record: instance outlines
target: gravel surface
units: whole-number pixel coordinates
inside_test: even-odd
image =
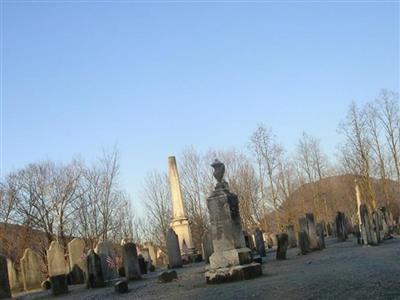
[[[269,251],[263,265],[264,276],[251,280],[215,285],[205,285],[204,263],[193,264],[177,270],[178,274],[178,280],[170,283],[157,283],[157,272],[146,275],[143,280],[129,283],[130,293],[120,295],[116,294],[112,286],[106,288],[91,290],[87,290],[83,285],[70,287],[70,293],[56,299],[69,300],[137,299],[219,299],[325,299],[345,300],[350,299],[400,299],[400,236],[374,247],[357,245],[356,240],[352,239],[340,243],[332,239],[327,239],[327,248],[321,251],[317,251],[304,256],[297,255],[298,249],[288,249],[288,259],[284,261],[275,261],[275,251]],[[51,299],[49,290],[17,296],[17,299]]]

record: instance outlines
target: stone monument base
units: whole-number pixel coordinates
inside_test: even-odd
[[[54,296],[68,293],[67,276],[64,274],[62,275],[51,276],[50,278],[52,293]]]
[[[206,284],[215,284],[236,281],[245,280],[254,278],[262,275],[262,266],[258,263],[252,263],[244,265],[239,265],[231,267],[221,268],[217,269],[209,270],[205,273],[206,279]]]

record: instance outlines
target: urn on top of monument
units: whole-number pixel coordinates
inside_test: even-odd
[[[217,159],[215,159],[211,166],[214,170],[213,175],[217,182],[216,188],[227,188],[227,182],[223,179],[225,172],[225,165]]]

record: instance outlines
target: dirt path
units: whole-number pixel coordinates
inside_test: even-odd
[[[186,299],[190,300],[199,299],[275,299],[333,299],[337,300],[358,299],[400,299],[400,236],[375,247],[360,247],[353,238],[343,243],[338,243],[334,240],[327,240],[327,249],[315,252],[305,256],[297,256],[297,249],[289,249],[288,254],[288,259],[284,261],[275,261],[275,251],[269,252],[263,266],[264,275],[256,279],[219,285],[206,285],[204,277],[204,265],[200,263],[178,270],[179,281],[165,284],[157,283],[156,274],[148,275],[144,280],[129,283],[130,293],[123,295],[116,295],[112,287],[95,290],[88,290],[81,286],[73,286],[69,294],[56,299],[75,300],[82,299],[86,300],[105,299]],[[17,299],[50,299],[49,291],[24,296]]]

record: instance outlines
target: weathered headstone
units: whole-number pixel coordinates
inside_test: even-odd
[[[147,249],[148,249],[149,257],[150,261],[149,262],[155,267],[157,267],[157,262],[155,246],[151,242],[147,242],[144,244]]]
[[[224,164],[217,160],[211,165],[214,169],[214,176],[218,183],[211,195],[207,200],[207,205],[209,212],[211,233],[213,241],[214,252],[210,257],[210,266],[208,270],[205,274],[207,283],[219,283],[229,281],[248,279],[262,275],[262,270],[260,264],[252,262],[251,250],[246,247],[240,219],[239,206],[239,200],[237,196],[229,191],[228,185],[223,178],[225,170]]]
[[[288,237],[288,247],[293,248],[295,248],[297,245],[297,241],[295,233],[294,226],[290,224],[286,226],[287,233]]]
[[[318,239],[318,243],[319,249],[323,249],[326,248],[325,243],[325,236],[323,223],[317,223],[316,228]]]
[[[374,234],[376,238],[377,243],[381,243],[380,226],[379,213],[377,211],[373,211],[372,216],[372,227]]]
[[[282,260],[286,259],[286,255],[288,244],[288,234],[284,233],[282,233],[277,236],[278,245],[276,255],[276,259],[281,260]]]
[[[179,247],[179,242],[178,237],[172,228],[171,227],[168,231],[167,236],[167,250],[169,265],[170,268],[179,268],[183,266],[180,248]]]
[[[41,282],[45,279],[41,271],[40,264],[40,259],[39,255],[35,253],[31,248],[26,248],[23,256],[20,261],[24,290],[30,290],[37,289],[41,288]]]
[[[314,217],[313,213],[306,213],[307,227],[307,232],[309,240],[309,246],[311,250],[318,250],[319,248],[317,237],[316,227],[315,226]]]
[[[104,278],[105,281],[109,281],[118,278],[118,270],[115,251],[114,251],[112,242],[108,241],[102,241],[97,244],[95,251],[99,256],[101,260],[101,264]]]
[[[255,231],[255,235],[256,247],[257,251],[261,257],[265,257],[266,255],[265,243],[263,238],[263,234],[261,230],[258,227]]]
[[[298,247],[302,255],[305,255],[310,252],[308,237],[307,232],[303,230],[299,232],[298,233]]]
[[[254,244],[254,241],[251,235],[247,234],[249,233],[245,231],[243,231],[244,239],[245,239],[245,243],[246,247],[253,251],[257,249],[256,248]]]
[[[212,239],[210,232],[207,231],[204,235],[203,244],[202,242],[203,248],[203,259],[205,260],[206,264],[209,264],[209,260],[210,256],[214,253]]]
[[[136,280],[141,278],[141,274],[138,261],[136,245],[133,243],[127,243],[122,246],[123,248],[123,262],[125,271],[125,275],[128,280]]]
[[[86,269],[87,279],[86,277],[87,283],[87,287],[90,288],[96,288],[105,286],[105,283],[103,273],[101,260],[99,256],[92,250],[90,250],[86,258],[86,263],[87,271]]]
[[[85,248],[85,244],[83,240],[75,238],[70,242],[68,244],[68,250],[70,270],[70,275],[72,284],[81,284],[85,282],[86,259],[84,252]]]
[[[7,259],[7,263],[8,275],[10,287],[12,293],[16,293],[22,291],[23,287],[22,282],[20,279],[20,275],[17,271],[13,262],[9,259]]]
[[[346,241],[347,237],[347,229],[345,217],[344,213],[338,211],[336,217],[335,221],[336,225],[336,229],[337,237],[338,241]]]
[[[270,236],[269,234],[272,244],[272,246],[277,246],[277,235],[274,233],[270,233]]]
[[[50,278],[52,293],[54,295],[59,295],[63,294],[68,293],[67,276],[65,273],[66,269],[66,264],[64,256],[64,250],[61,246],[57,241],[52,241],[48,250],[47,251],[48,273]]]
[[[377,243],[376,236],[374,237],[375,233],[373,232],[372,227],[371,221],[369,215],[367,206],[365,204],[361,204],[359,209],[360,213],[361,222],[360,226],[361,236],[364,244],[367,245],[376,245]]]
[[[10,289],[7,264],[7,258],[3,255],[0,254],[0,299],[6,299],[11,298],[11,289]]]

